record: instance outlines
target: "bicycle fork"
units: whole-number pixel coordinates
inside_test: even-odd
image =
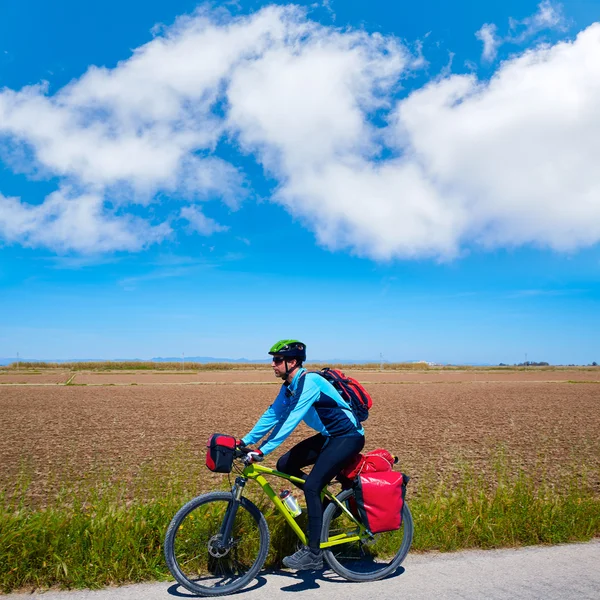
[[[238,508],[241,502],[242,493],[247,481],[247,479],[243,477],[237,477],[235,483],[232,487],[232,498],[229,502],[227,510],[219,533],[222,549],[228,549],[232,547],[234,542],[231,535]]]

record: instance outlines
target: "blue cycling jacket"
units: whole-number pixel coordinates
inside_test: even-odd
[[[290,384],[284,383],[274,402],[263,414],[254,427],[242,440],[244,445],[254,444],[270,432],[268,439],[259,447],[266,456],[283,442],[302,420],[310,427],[327,437],[339,437],[353,435],[364,435],[364,431],[348,404],[328,381],[316,373],[307,373],[303,367],[295,376]]]

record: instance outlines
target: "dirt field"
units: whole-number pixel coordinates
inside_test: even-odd
[[[426,383],[437,382],[442,383],[473,382],[500,382],[519,381],[523,382],[570,381],[600,381],[600,369],[585,371],[548,371],[542,370],[520,371],[445,371],[441,370],[429,372],[391,371],[345,371],[348,375],[353,376],[366,384],[373,383],[390,383],[417,382]],[[179,372],[94,372],[74,372],[70,383],[77,385],[137,385],[215,383],[262,383],[279,384],[270,370],[254,370],[187,372],[183,370]],[[24,373],[20,375],[0,375],[0,382],[25,383],[47,382],[52,383],[64,383],[68,378],[68,374],[58,375],[32,375]]]
[[[216,383],[226,384],[239,383],[263,383],[280,384],[270,371],[223,371],[189,372],[182,371],[178,373],[169,372],[163,373],[150,372],[126,373],[86,373],[76,373],[72,382],[76,384],[97,385],[129,385],[133,384],[142,385],[171,384]]]
[[[215,431],[241,436],[247,432],[278,391],[275,385],[243,385],[239,381],[274,382],[268,371],[189,374],[206,385],[172,385],[189,375],[165,374],[79,374],[86,381],[139,383],[119,386],[0,386],[0,489],[14,490],[17,474],[25,468],[34,476],[29,491],[32,500],[43,503],[59,489],[61,481],[107,479],[134,481],[141,472],[155,472],[160,485],[168,485],[168,472],[175,459],[184,462],[183,469],[197,480],[198,489],[205,489],[221,478],[203,468],[206,438]],[[565,383],[528,381],[532,373],[510,373],[509,381],[484,380],[480,372],[477,380],[461,380],[464,374],[452,372],[441,384],[427,379],[430,373],[399,373],[398,382],[407,381],[408,374],[419,378],[411,383],[375,383],[368,386],[375,403],[366,427],[368,449],[385,446],[400,456],[402,469],[414,476],[416,485],[426,476],[450,479],[464,461],[474,466],[476,472],[491,473],[498,450],[503,446],[513,465],[532,471],[543,469],[552,474],[574,476],[586,467],[589,481],[600,493],[600,383],[566,383],[576,380],[578,373],[545,372],[543,376],[560,375]],[[276,455],[310,433],[302,425]],[[364,382],[389,374],[361,373]],[[170,385],[155,384],[167,377]]]
[[[65,384],[71,376],[71,373],[64,371],[63,372],[57,371],[56,372],[50,371],[39,372],[23,371],[17,372],[0,370],[0,384]]]

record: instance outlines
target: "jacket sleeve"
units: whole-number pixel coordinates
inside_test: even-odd
[[[250,445],[255,443],[265,435],[275,426],[279,419],[277,413],[277,411],[273,404],[267,408],[267,409],[259,419],[251,431],[242,438],[243,445]]]
[[[293,398],[289,404],[286,411],[282,414],[267,440],[260,448],[265,455],[276,449],[289,435],[303,419],[307,412],[320,397],[320,391],[317,385],[308,379],[305,379],[301,394],[297,398]]]

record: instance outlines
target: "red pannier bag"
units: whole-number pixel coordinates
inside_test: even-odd
[[[232,469],[236,442],[236,438],[229,435],[215,433],[210,436],[207,444],[206,465],[208,469],[214,472],[225,473],[230,473]]]
[[[341,471],[340,475],[345,478],[351,480],[355,479],[360,474],[367,473],[391,471],[397,460],[389,451],[380,448],[364,454],[357,454],[355,458]]]
[[[408,480],[401,472],[385,471],[383,472],[363,473],[358,476],[354,483],[354,490],[356,502],[356,508],[363,523],[372,534],[400,529],[402,521],[402,509],[404,500],[405,486]]]

